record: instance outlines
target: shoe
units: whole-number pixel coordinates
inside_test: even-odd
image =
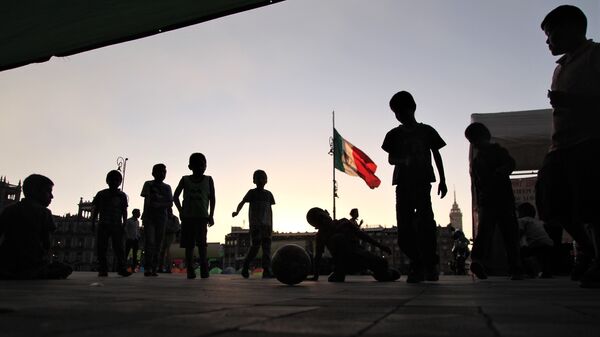
[[[544,279],[549,279],[553,278],[553,275],[551,273],[547,272],[542,272],[540,276],[539,277],[539,278]]]
[[[250,275],[249,276],[249,272],[248,268],[244,268],[241,270],[241,274],[243,278],[248,279]]]
[[[474,276],[475,275],[478,279],[487,279],[487,275],[483,266],[483,265],[478,262],[472,262],[470,266],[470,270]]]
[[[100,271],[99,273],[98,271],[98,277],[108,277],[108,273],[104,271]]]
[[[580,286],[583,288],[600,288],[600,266],[598,262],[593,262],[589,269],[585,272],[581,278]]]
[[[200,276],[203,279],[209,278],[209,273],[206,271],[201,271]]]
[[[340,273],[333,272],[333,273],[329,275],[328,279],[328,283],[329,282],[341,283],[345,281],[345,275]]]
[[[145,277],[149,277],[152,276],[152,272],[148,271],[145,271],[144,274]]]
[[[159,276],[157,272],[154,271],[153,273],[152,271],[150,276],[154,277],[158,277]]]
[[[119,271],[118,270],[118,275],[125,277],[127,277],[131,275],[132,273],[126,270],[127,269],[123,269]]]
[[[187,275],[187,279],[195,279],[196,277],[196,276],[195,272],[188,272]]]

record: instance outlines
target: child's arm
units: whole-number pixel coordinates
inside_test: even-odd
[[[214,225],[214,216],[215,204],[216,200],[214,182],[212,178],[213,177],[210,177],[209,184],[209,223],[209,227],[213,225]]]
[[[442,197],[440,198],[444,198],[447,193],[447,188],[445,180],[445,175],[442,158],[440,152],[436,149],[432,149],[432,152],[436,167],[438,171],[439,177],[438,193],[436,193]]]
[[[243,199],[238,205],[236,210],[233,212],[232,213],[232,217],[233,217],[237,216],[243,207],[245,203],[245,202]]]
[[[178,184],[174,192],[173,198],[173,202],[177,209],[181,217],[182,208],[181,203],[179,199],[179,197],[183,189],[183,177]]]

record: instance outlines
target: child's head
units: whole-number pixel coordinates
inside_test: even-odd
[[[266,172],[262,170],[256,170],[253,174],[253,183],[257,185],[258,186],[263,187],[265,186],[268,180]]]
[[[140,218],[141,212],[139,211],[141,210],[136,208],[132,210],[132,216],[137,219]]]
[[[547,43],[550,50],[553,55],[560,55],[574,50],[581,41],[585,40],[587,25],[587,19],[584,13],[577,7],[570,5],[562,5],[549,12],[542,22],[541,27],[547,36]]]
[[[528,217],[532,217],[532,218],[536,216],[536,212],[535,207],[530,203],[527,202],[520,204],[517,209],[518,214],[519,218]]]
[[[163,164],[161,163],[153,165],[152,174],[156,181],[160,181],[160,182],[164,181],[164,180],[166,176],[166,166]]]
[[[414,122],[414,116],[416,109],[416,104],[412,96],[409,92],[404,91],[400,91],[394,95],[391,99],[389,103],[391,109],[395,114],[397,120],[403,124]]]
[[[359,214],[359,212],[357,208],[353,208],[350,212],[350,216],[353,218],[358,218]]]
[[[194,174],[198,174],[200,175],[204,174],[205,170],[206,170],[207,162],[205,156],[201,153],[192,153],[194,154],[190,155],[188,168],[193,171]]]
[[[489,143],[491,139],[491,134],[488,128],[483,124],[478,122],[474,122],[467,127],[465,131],[465,136],[470,143],[474,146],[478,146],[482,144]]]
[[[116,189],[121,185],[122,181],[122,176],[120,172],[116,170],[112,170],[107,174],[106,178],[106,182],[111,189]]]
[[[26,198],[33,200],[45,207],[49,206],[53,197],[52,191],[54,184],[49,178],[42,175],[36,174],[32,174],[26,178],[23,182],[23,192]]]
[[[312,226],[318,229],[323,226],[327,226],[332,221],[331,217],[327,211],[317,207],[315,207],[310,209],[307,213],[306,218],[308,223]]]

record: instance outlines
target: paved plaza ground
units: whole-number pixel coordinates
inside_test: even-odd
[[[320,282],[304,282],[297,286],[286,286],[275,280],[243,279],[238,275],[213,275],[208,279],[186,280],[184,274],[162,274],[157,278],[145,278],[140,273],[124,279],[111,273],[109,278],[98,279],[95,273],[76,272],[66,281],[0,281],[0,336],[100,336],[104,337],[123,336],[241,336],[311,336],[315,335],[352,336],[600,336],[600,290],[582,289],[565,277],[555,279],[512,281],[499,277],[477,282],[466,276],[442,276],[438,283],[406,284],[405,277],[394,283],[377,283],[367,276],[349,277],[345,284],[328,283],[325,276]]]

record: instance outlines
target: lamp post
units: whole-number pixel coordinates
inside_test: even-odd
[[[117,159],[117,170],[122,173],[122,179],[121,190],[124,191],[124,187],[126,170],[126,166],[128,159],[129,158],[124,158],[120,156]]]

